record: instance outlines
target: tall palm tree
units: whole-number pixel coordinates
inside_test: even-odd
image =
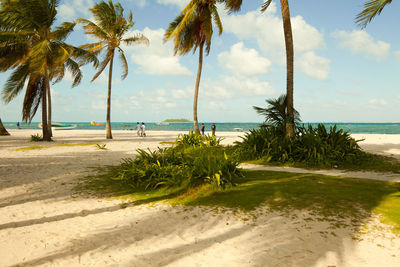
[[[295,137],[295,121],[293,97],[294,77],[294,55],[293,40],[291,23],[289,5],[288,0],[280,0],[283,23],[284,34],[286,50],[286,60],[287,82],[286,88],[287,102],[287,112],[286,131],[286,135],[290,137]],[[241,8],[242,0],[225,0],[225,4],[227,8],[230,12],[237,11]],[[261,9],[262,12],[266,11],[270,4],[271,4],[272,0],[266,0],[262,6]]]
[[[134,25],[132,11],[127,19],[123,17],[123,9],[120,3],[113,4],[111,0],[107,3],[103,1],[99,3],[95,4],[93,8],[89,9],[92,13],[94,17],[94,22],[82,18],[77,21],[83,23],[85,32],[99,40],[98,42],[87,44],[80,47],[95,54],[100,54],[104,49],[104,56],[100,64],[97,72],[92,79],[92,83],[103,71],[109,64],[108,87],[107,105],[106,126],[106,139],[112,139],[111,126],[111,95],[112,73],[115,51],[118,50],[123,70],[122,79],[126,78],[128,74],[128,64],[124,52],[121,47],[121,44],[130,45],[140,43],[148,44],[149,40],[141,34],[136,34],[130,37],[124,38],[127,33]]]
[[[384,7],[392,2],[392,0],[369,0],[364,4],[364,8],[363,11],[358,14],[356,18],[356,23],[362,27],[363,28],[365,28],[369,22],[371,22],[373,18],[381,13]]]
[[[211,0],[191,0],[185,8],[175,20],[171,22],[165,33],[164,40],[166,41],[174,37],[174,50],[175,54],[183,55],[193,50],[193,54],[199,47],[199,61],[194,93],[193,110],[194,129],[196,134],[200,134],[198,123],[197,108],[199,88],[202,70],[204,46],[205,46],[207,56],[209,54],[211,46],[211,40],[213,32],[213,20],[221,36],[223,29],[221,21],[217,10],[216,3],[221,1]]]
[[[253,107],[259,115],[261,115],[265,117],[264,125],[270,124],[274,126],[284,135],[286,131],[287,113],[287,98],[285,93],[276,99],[266,99],[267,106],[266,108],[254,106]],[[294,110],[294,120],[295,124],[301,123],[300,116],[298,111]]]
[[[0,3],[0,71],[13,70],[4,87],[2,93],[3,100],[7,103],[16,97],[26,87],[22,113],[22,120],[31,122],[40,104],[42,104],[42,120],[43,138],[46,142],[51,140],[51,133],[48,126],[49,119],[47,110],[50,92],[50,81],[57,82],[63,79],[66,70],[70,71],[74,78],[73,87],[80,82],[82,76],[79,66],[90,61],[96,64],[96,58],[82,49],[66,44],[64,41],[74,28],[75,24],[65,22],[53,29],[52,26],[56,19],[58,0],[5,0]],[[81,59],[79,64],[72,59]]]
[[[0,136],[10,135],[5,128],[2,123],[1,118],[0,119]]]

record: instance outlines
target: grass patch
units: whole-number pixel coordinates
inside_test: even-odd
[[[159,144],[164,145],[174,145],[178,144],[174,141],[162,141],[160,142],[159,143]]]
[[[227,207],[247,211],[251,211],[263,204],[273,211],[286,212],[293,210],[311,210],[318,220],[330,221],[335,227],[345,227],[350,220],[353,227],[357,226],[374,213],[381,215],[384,221],[394,226],[394,230],[400,234],[400,183],[395,183],[363,179],[344,178],[313,174],[303,174],[267,171],[243,171],[244,177],[237,180],[237,186],[233,186],[223,189],[209,184],[187,189],[179,188],[148,191],[138,191],[122,181],[113,180],[105,175],[85,178],[78,191],[86,191],[109,197],[127,199],[134,205],[149,203],[165,200],[174,205]]]
[[[55,147],[68,147],[79,146],[83,146],[100,145],[97,143],[81,143],[77,144],[60,144],[48,145],[36,146],[32,146],[15,149],[15,151],[23,151],[32,150],[43,149]]]

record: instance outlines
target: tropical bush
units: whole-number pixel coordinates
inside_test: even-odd
[[[190,130],[189,134],[179,135],[175,142],[178,146],[192,146],[196,147],[209,146],[218,146],[222,140],[222,138],[218,138],[215,136],[209,135],[205,135],[203,136],[199,134],[197,134]]]
[[[319,166],[330,167],[339,166],[346,163],[355,163],[368,155],[359,148],[358,142],[351,137],[349,133],[337,128],[333,126],[328,131],[324,125],[320,124],[315,128],[302,126],[297,128],[296,137],[292,139],[281,135],[281,131],[278,127],[270,126],[252,130],[243,137],[241,142],[235,142],[236,151],[235,152],[239,160],[247,160],[262,159],[266,162],[289,163],[302,162],[312,166]]]
[[[228,157],[222,147],[202,146],[178,146],[162,149],[160,148],[156,151],[152,151],[138,150],[139,155],[134,159],[123,159],[122,164],[114,167],[110,167],[110,174],[113,180],[119,180],[136,189],[146,190],[162,188],[187,187],[192,187],[207,183],[222,187],[234,184],[234,178],[241,174],[237,168],[238,164],[233,158]]]
[[[33,135],[31,135],[30,141],[32,142],[36,142],[43,141],[43,137],[41,135],[37,134]]]

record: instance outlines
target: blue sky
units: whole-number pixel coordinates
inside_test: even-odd
[[[294,99],[296,108],[305,122],[400,122],[400,37],[394,25],[399,25],[400,2],[394,1],[363,31],[354,22],[355,15],[362,9],[363,1],[318,1],[290,1],[295,48],[295,76]],[[239,13],[228,15],[221,7],[220,14],[225,31],[220,37],[215,30],[210,55],[205,57],[201,82],[198,113],[199,121],[218,122],[256,122],[264,119],[255,113],[251,106],[264,106],[266,98],[274,98],[285,92],[286,86],[284,43],[279,1],[275,1],[264,15],[258,11],[263,1],[247,0]],[[121,0],[127,16],[131,9],[136,23],[132,31],[144,33],[150,40],[150,46],[140,45],[124,48],[129,64],[129,76],[122,81],[119,62],[115,62],[112,93],[112,121],[142,121],[155,122],[170,118],[192,118],[193,91],[199,55],[191,53],[181,57],[173,56],[172,41],[164,44],[162,40],[164,31],[189,0]],[[52,86],[53,121],[105,121],[106,107],[107,71],[94,82],[90,83],[95,70],[90,66],[84,66],[83,70],[84,78],[79,86],[71,89],[71,79],[67,76],[63,81]],[[93,6],[94,0],[64,0],[59,7],[58,21],[70,21],[78,17],[91,18],[88,8]],[[0,118],[4,121],[20,121],[23,94],[8,104],[0,103]],[[79,26],[67,41],[77,45],[94,41],[83,34]],[[0,84],[4,84],[10,72],[0,73]],[[41,121],[40,109],[33,121]]]

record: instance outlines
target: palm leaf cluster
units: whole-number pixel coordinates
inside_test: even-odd
[[[174,38],[174,50],[175,54],[183,55],[191,51],[195,52],[198,47],[205,45],[206,54],[210,53],[212,35],[213,33],[213,22],[214,22],[221,36],[223,29],[222,23],[217,10],[217,0],[192,0],[170,24],[164,35],[165,41]]]
[[[123,15],[124,10],[120,3],[114,4],[110,0],[108,3],[104,2],[100,2],[90,9],[94,17],[94,21],[93,22],[87,19],[81,18],[77,21],[84,24],[83,28],[86,34],[90,35],[99,40],[98,42],[83,45],[80,47],[97,55],[103,51],[105,51],[97,72],[92,79],[92,82],[94,80],[102,73],[113,57],[116,49],[118,50],[123,69],[122,78],[125,79],[128,73],[128,64],[124,53],[120,46],[121,44],[128,45],[128,46],[135,43],[143,43],[148,44],[149,40],[141,34],[139,33],[127,38],[123,38],[130,28],[134,27],[133,16],[131,11],[128,18],[124,18]]]
[[[82,78],[82,74],[79,68],[80,64],[91,62],[97,63],[95,58],[83,50],[67,44],[63,42],[74,29],[75,23],[62,23],[59,27],[52,28],[53,23],[55,22],[59,1],[55,0],[7,0],[1,1],[0,12],[0,71],[13,70],[4,87],[2,94],[3,99],[8,103],[13,99],[27,86],[23,106],[23,120],[31,121],[37,110],[43,96],[49,88],[49,81],[58,82],[64,77],[66,70],[70,71],[74,77],[73,86],[78,85]],[[79,58],[79,62],[74,61]]]
[[[364,9],[357,15],[356,19],[356,23],[358,23],[364,29],[367,25],[375,16],[380,14],[386,5],[390,4],[393,0],[368,0],[364,5]]]

